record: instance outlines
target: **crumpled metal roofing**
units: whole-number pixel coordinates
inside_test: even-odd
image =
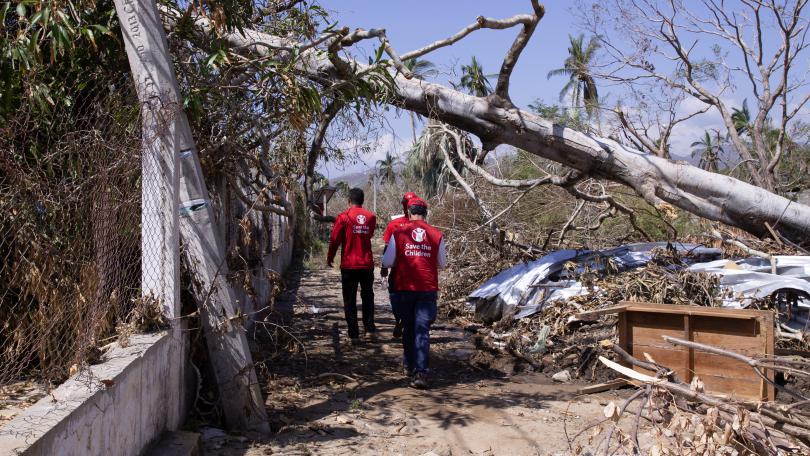
[[[468,296],[468,303],[475,306],[476,312],[484,321],[496,321],[506,316],[517,319],[532,315],[541,311],[546,303],[563,300],[579,295],[587,294],[591,291],[575,279],[586,270],[595,271],[603,270],[609,262],[613,270],[620,271],[641,267],[651,261],[653,250],[671,248],[698,262],[719,258],[722,254],[721,249],[709,248],[695,244],[657,242],[630,244],[611,249],[598,251],[588,250],[559,250],[533,261],[516,265],[499,273],[483,284]],[[573,267],[565,268],[569,262],[573,263]]]

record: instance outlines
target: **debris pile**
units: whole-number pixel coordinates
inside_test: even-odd
[[[810,361],[806,358],[810,345],[808,314],[810,307],[810,256],[772,256],[769,260],[758,258],[724,259],[722,250],[691,244],[646,243],[629,245],[604,251],[561,250],[499,272],[467,296],[467,312],[486,324],[476,334],[476,345],[512,357],[520,362],[515,368],[542,371],[558,382],[598,383],[615,381],[619,377],[629,377],[639,388],[624,404],[615,408],[599,426],[606,427],[632,407],[636,421],[631,434],[613,425],[607,433],[593,432],[603,441],[596,446],[607,454],[624,448],[629,453],[638,448],[638,420],[644,418],[653,424],[653,454],[808,454],[810,445]],[[775,344],[778,356],[744,359],[752,368],[751,376],[763,375],[763,368],[774,374],[766,380],[776,387],[776,401],[745,401],[705,391],[699,376],[685,384],[673,374],[675,366],[660,365],[651,359],[639,360],[618,348],[615,315],[586,316],[588,312],[609,308],[623,301],[714,307],[766,309],[775,312]],[[656,376],[640,374],[624,366],[646,364]],[[720,354],[740,360],[747,355],[725,351]],[[691,342],[674,339],[667,342],[674,344]]]
[[[774,265],[759,258],[748,258],[735,261],[720,259],[723,250],[692,244],[642,243],[600,251],[564,250],[553,252],[537,260],[516,265],[500,272],[472,292],[467,299],[468,308],[474,311],[476,319],[492,325],[501,344],[505,344],[503,333],[520,333],[524,348],[528,349],[538,343],[533,336],[547,326],[549,340],[570,336],[584,327],[599,327],[599,322],[582,321],[576,316],[583,312],[604,308],[626,301],[739,308],[745,307],[772,308],[780,314],[779,340],[787,349],[793,340],[802,349],[810,349],[807,336],[810,301],[810,256],[773,256]],[[580,340],[562,340],[578,345]]]
[[[705,392],[702,381],[696,376],[689,385],[673,377],[671,368],[648,360],[643,361],[631,356],[617,347],[612,348],[628,364],[657,372],[654,376],[643,374],[600,356],[600,363],[631,379],[639,388],[620,406],[615,408],[599,426],[611,420],[618,422],[633,404],[638,404],[633,416],[632,434],[625,434],[619,427],[611,427],[603,441],[597,444],[597,448],[605,447],[605,455],[623,448],[629,454],[640,448],[638,433],[640,419],[645,418],[652,423],[653,445],[649,454],[729,455],[748,454],[777,455],[810,453],[810,412],[808,405],[807,391],[798,391],[773,383],[784,393],[774,401],[746,401]],[[735,352],[679,339],[668,337],[667,341],[674,345],[689,346],[702,351],[748,363],[752,369],[752,374],[766,379],[765,368],[778,372],[810,379],[810,361],[795,357],[771,357],[755,359]],[[618,447],[611,451],[613,443]]]
[[[603,290],[599,283],[600,279],[640,268],[652,262],[660,264],[670,271],[677,271],[691,264],[719,259],[722,255],[721,249],[709,248],[694,244],[641,243],[627,245],[613,249],[597,251],[585,250],[561,250],[553,252],[537,260],[516,265],[497,274],[469,295],[468,302],[475,307],[476,316],[485,322],[495,322],[504,319],[521,319],[542,312],[549,303],[567,301],[577,296],[588,296],[592,299],[601,300],[598,296]],[[656,286],[651,284],[648,288]]]

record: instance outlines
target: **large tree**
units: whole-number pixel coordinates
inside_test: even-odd
[[[415,58],[405,61],[404,63],[407,69],[412,73],[415,78],[423,79],[435,71],[433,63],[427,60]],[[409,110],[409,113],[414,145],[417,141],[416,124],[417,114]]]
[[[535,0],[532,13],[499,20],[481,17],[457,34],[400,56],[382,30],[330,30],[319,36],[300,42],[254,30],[219,33],[219,39],[241,53],[261,58],[268,57],[291,64],[302,77],[320,83],[325,92],[355,84],[366,85],[371,74],[379,81],[386,76],[374,70],[387,66],[391,72],[391,89],[376,95],[377,99],[430,117],[478,136],[487,151],[500,144],[508,144],[570,167],[572,171],[565,179],[549,177],[546,182],[570,185],[585,176],[603,178],[627,185],[652,205],[667,213],[674,205],[699,216],[736,226],[758,235],[767,234],[766,222],[794,241],[803,242],[810,231],[810,209],[774,194],[767,189],[629,148],[613,140],[591,136],[557,126],[546,120],[514,106],[509,95],[509,82],[514,66],[544,13],[544,8]],[[414,78],[401,61],[423,56],[434,50],[450,45],[481,28],[503,29],[514,26],[520,27],[517,36],[506,54],[493,93],[485,97],[466,94],[450,88]],[[379,56],[386,52],[389,57],[367,66],[342,54],[363,39],[377,39],[381,42]],[[195,16],[195,25],[200,32],[209,34],[214,30],[205,18]],[[317,46],[323,43],[327,52]]]

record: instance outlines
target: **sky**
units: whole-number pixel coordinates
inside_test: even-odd
[[[339,23],[350,28],[385,28],[389,39],[397,51],[402,54],[453,34],[475,21],[476,16],[503,18],[531,11],[530,2],[525,0],[322,0],[321,5],[328,10]],[[512,98],[516,105],[524,107],[538,98],[556,103],[561,88],[565,83],[563,78],[547,80],[546,75],[550,69],[561,67],[567,55],[568,33],[578,33],[568,9],[569,0],[545,1],[546,14],[514,70],[511,81]],[[434,63],[439,73],[450,73],[453,67],[468,63],[474,54],[488,73],[498,73],[502,60],[516,34],[516,29],[505,30],[479,30],[453,45],[430,53],[426,58]],[[373,153],[362,156],[363,162],[341,166],[330,163],[320,166],[320,172],[332,178],[348,173],[361,171],[385,156],[387,149],[403,155],[412,142],[412,131],[407,113],[390,113],[386,116],[389,130],[381,134]],[[447,77],[440,74],[436,79],[446,81]]]
[[[390,41],[400,54],[416,49],[436,40],[448,37],[471,23],[480,15],[495,18],[504,18],[521,13],[529,13],[532,8],[528,0],[322,0],[321,4],[339,24],[351,28],[385,28]],[[524,51],[512,75],[510,91],[513,102],[522,109],[539,99],[547,103],[558,103],[559,92],[566,82],[564,77],[546,79],[548,71],[561,67],[568,54],[569,36],[581,33],[581,27],[571,11],[573,0],[545,0],[546,13]],[[513,41],[517,32],[515,28],[506,30],[479,30],[453,45],[435,51],[424,57],[435,64],[439,74],[429,80],[446,84],[448,79],[457,80],[451,73],[462,64],[468,63],[473,55],[480,61],[486,73],[497,73],[505,53]],[[347,150],[358,149],[362,145],[370,146],[370,152],[361,154],[359,162],[343,164],[327,163],[319,165],[319,171],[333,179],[345,174],[359,172],[374,166],[375,162],[389,152],[402,157],[412,143],[412,132],[408,113],[391,110],[385,114],[385,128],[373,142],[344,141],[338,145]],[[716,128],[724,130],[718,112],[711,112],[706,115],[692,119],[677,127],[671,141],[674,158],[688,158],[691,143],[699,139],[704,131]],[[726,93],[723,98],[733,106],[740,106],[744,98],[750,98],[750,93]],[[697,110],[699,103],[695,100],[689,100],[681,106],[683,110]],[[357,51],[363,58],[372,43],[368,43]],[[697,0],[684,0],[687,7]],[[603,98],[607,90],[603,89],[599,96]]]

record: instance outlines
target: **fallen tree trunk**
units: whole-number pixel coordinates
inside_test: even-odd
[[[632,149],[609,139],[595,137],[557,125],[530,112],[516,108],[505,93],[495,93],[487,97],[475,97],[441,85],[396,73],[394,93],[386,102],[440,121],[477,135],[488,148],[501,144],[507,144],[564,165],[594,178],[602,178],[629,186],[648,202],[666,214],[671,214],[674,206],[704,218],[737,227],[758,236],[768,235],[766,223],[797,244],[805,243],[810,232],[810,207],[792,201],[761,188],[721,174],[709,172],[679,161],[674,161]],[[253,30],[246,29],[242,32],[223,33],[220,38],[233,48],[259,56],[273,55],[274,59],[290,60],[298,55],[293,65],[302,75],[322,84],[336,84],[348,81],[367,71],[369,67],[355,61],[339,59],[335,54],[330,55],[312,44],[303,44]],[[212,33],[212,28],[206,19],[198,17],[193,21],[204,33]],[[176,14],[168,14],[167,26],[171,25]],[[332,32],[339,43],[342,32]],[[345,38],[350,46],[360,40]],[[506,60],[515,59],[511,49]],[[296,54],[293,49],[304,50]]]

